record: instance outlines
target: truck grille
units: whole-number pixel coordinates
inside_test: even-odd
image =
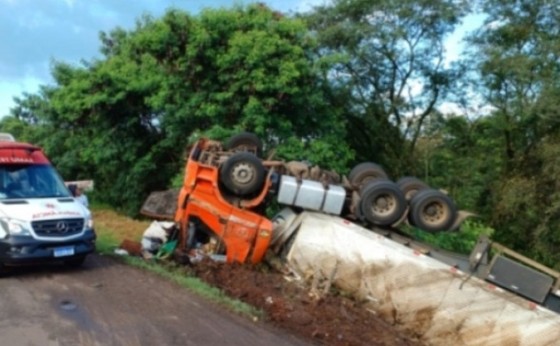
[[[63,219],[40,221],[33,221],[31,224],[34,231],[38,236],[47,237],[64,237],[74,235],[79,233],[83,230],[84,224],[84,219],[80,218],[73,218],[71,219]]]

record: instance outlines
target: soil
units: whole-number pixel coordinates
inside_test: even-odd
[[[264,322],[275,326],[289,334],[320,345],[421,345],[422,343],[413,336],[404,333],[366,309],[358,302],[341,292],[332,289],[326,294],[313,292],[300,281],[294,280],[265,262],[255,266],[236,264],[227,264],[208,260],[204,260],[185,268],[188,273],[195,275],[211,285],[219,288],[226,294],[264,311]],[[116,231],[116,238],[138,241],[150,222],[129,219],[108,210],[95,210],[94,215],[97,226]]]
[[[387,323],[375,315],[375,313],[367,310],[358,302],[340,292],[333,290],[325,294],[313,293],[300,282],[295,281],[263,263],[256,266],[220,263],[209,260],[205,260],[192,266],[193,273],[206,282],[221,289],[228,295],[258,308],[265,312],[265,321],[290,333],[322,345],[422,345],[415,337],[405,335],[394,326]]]

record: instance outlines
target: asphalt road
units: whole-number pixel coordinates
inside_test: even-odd
[[[306,343],[261,323],[255,323],[239,316],[227,312],[191,294],[184,289],[155,275],[119,263],[111,259],[97,255],[90,255],[81,269],[68,269],[58,266],[24,269],[0,280],[0,344],[5,346],[32,345],[185,345],[307,345]]]

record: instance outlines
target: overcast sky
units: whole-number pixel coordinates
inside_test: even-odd
[[[100,46],[98,37],[99,31],[109,31],[117,26],[127,29],[133,28],[136,19],[146,13],[158,17],[171,7],[183,9],[193,14],[205,7],[229,7],[235,4],[251,3],[255,1],[223,0],[0,0],[0,36],[2,40],[0,47],[0,117],[9,113],[9,109],[14,106],[13,97],[20,96],[25,92],[36,93],[40,84],[52,84],[50,73],[50,62],[55,60],[78,64],[82,60],[89,60],[100,55],[98,51]],[[325,0],[260,0],[272,8],[285,12],[305,11],[313,4],[322,4]],[[449,48],[452,54],[456,54],[459,39],[456,34],[450,41]]]

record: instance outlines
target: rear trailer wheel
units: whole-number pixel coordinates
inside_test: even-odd
[[[362,188],[360,192],[361,197],[360,204],[361,214],[369,223],[380,226],[389,226],[401,219],[407,208],[407,204],[404,196],[402,192],[394,182],[387,180],[372,181]]]
[[[245,152],[240,152],[234,154],[225,161],[220,168],[220,179],[226,189],[237,196],[241,197],[253,194],[262,188],[265,178],[265,169],[260,159],[251,153]]]
[[[245,151],[254,153],[258,156],[262,155],[263,144],[260,138],[254,134],[249,132],[243,132],[229,138],[225,145],[225,149],[233,151]]]
[[[364,162],[355,166],[349,173],[348,178],[350,184],[358,189],[360,189],[364,186],[369,182],[373,180],[382,179],[388,179],[388,176],[381,166],[377,164],[370,162]]]
[[[401,177],[397,182],[397,184],[405,196],[406,200],[409,201],[413,198],[415,194],[422,190],[429,188],[429,186],[425,183],[419,179],[415,177]]]
[[[425,189],[417,193],[412,199],[410,203],[409,221],[413,225],[428,232],[438,232],[448,230],[452,227],[457,216],[457,209],[452,199],[448,196],[440,191],[432,189]]]

